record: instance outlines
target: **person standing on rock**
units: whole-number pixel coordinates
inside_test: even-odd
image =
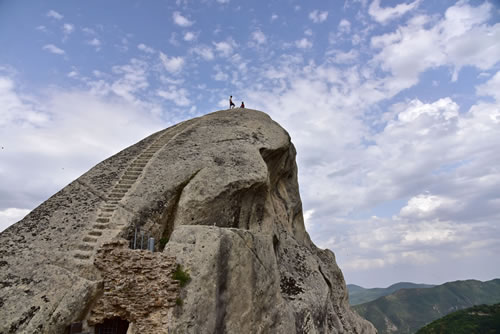
[[[244,102],[242,101],[240,108],[245,108]]]
[[[230,96],[229,101],[230,109],[234,108],[235,106],[235,105],[232,100],[232,96]]]

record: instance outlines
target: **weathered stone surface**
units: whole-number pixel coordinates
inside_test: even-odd
[[[345,284],[332,252],[318,249],[310,240],[304,226],[297,180],[294,148],[287,133],[264,113],[247,109],[243,111],[221,111],[188,121],[153,135],[101,163],[36,209],[27,217],[0,235],[1,272],[0,309],[0,333],[62,333],[71,322],[83,320],[85,329],[106,317],[119,316],[131,323],[130,332],[209,333],[375,333],[373,326],[352,312],[348,305]],[[144,276],[146,272],[132,266],[126,257],[130,252],[132,258],[144,252],[121,249],[132,237],[136,225],[156,238],[171,238],[163,251],[166,259],[175,258],[191,275],[191,282],[180,291],[181,305],[172,306],[174,290],[159,301],[150,313],[133,312],[135,297],[119,286],[124,282],[137,282],[135,278]],[[151,271],[159,259],[156,254],[143,265]],[[158,277],[164,268],[157,268],[153,276]],[[127,271],[132,279],[124,280]]]
[[[95,263],[96,267],[102,272],[103,280],[103,295],[92,308],[88,323],[91,326],[102,322],[106,319],[117,317],[125,319],[134,324],[134,329],[137,333],[150,334],[156,334],[167,333],[167,329],[163,327],[163,321],[167,316],[169,308],[174,307],[179,296],[179,282],[173,279],[173,274],[178,265],[174,258],[160,252],[154,253],[144,250],[135,250],[129,249],[126,241],[116,241],[104,245],[98,252]]]

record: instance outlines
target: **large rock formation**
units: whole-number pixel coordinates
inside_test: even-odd
[[[332,251],[318,249],[311,241],[305,229],[298,187],[294,148],[286,131],[262,112],[246,109],[242,111],[220,111],[182,123],[154,134],[99,164],[46,201],[21,221],[0,234],[0,333],[58,333],[82,331],[97,332],[114,322],[134,333],[375,333],[373,326],[350,310],[345,283]],[[156,238],[155,253],[129,248],[135,235],[136,245],[142,240],[136,230]],[[191,280],[184,287],[171,275],[176,269],[189,273]]]

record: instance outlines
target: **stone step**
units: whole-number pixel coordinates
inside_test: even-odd
[[[86,236],[83,238],[84,243],[85,242],[92,243],[96,243],[98,239],[94,237]]]
[[[91,256],[91,254],[84,253],[78,252],[79,253],[75,253],[74,256],[75,258],[85,260],[90,258]]]
[[[133,177],[138,178],[141,174],[141,172],[139,171],[126,171],[123,176],[123,178],[128,177],[126,178]]]
[[[98,217],[101,218],[109,218],[113,216],[113,212],[102,212],[98,214]]]
[[[129,188],[114,188],[110,194],[124,194],[128,192]]]
[[[93,225],[94,232],[96,230],[100,230],[107,229],[109,226],[109,224],[101,224],[97,223]]]
[[[131,176],[127,175],[128,176],[123,175],[121,179],[124,180],[136,181],[138,179],[138,175]]]
[[[122,179],[122,181],[121,179],[117,185],[125,187],[130,187],[128,188],[133,187],[131,186],[136,183],[135,182],[134,180],[126,180]]]
[[[102,235],[102,231],[94,230],[90,231],[87,233],[92,236],[100,236]]]
[[[94,250],[94,246],[89,244],[80,244],[76,247],[80,250],[86,251],[90,251]]]
[[[102,218],[98,218],[97,217],[96,222],[101,223],[107,223],[111,220],[108,218],[104,218],[104,217]]]
[[[106,208],[101,208],[101,212],[114,212],[116,208],[113,208],[110,207]]]
[[[115,189],[130,189],[132,185],[133,184],[122,184],[120,183],[115,185]]]
[[[124,194],[120,194],[112,193],[108,195],[108,199],[112,200],[121,199],[124,197]]]
[[[132,166],[128,168],[127,171],[128,172],[142,172],[143,170],[143,168],[141,167],[132,167]]]

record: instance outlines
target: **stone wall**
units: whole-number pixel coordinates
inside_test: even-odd
[[[179,298],[179,282],[172,278],[177,265],[174,258],[162,253],[152,253],[147,251],[127,249],[127,242],[123,240],[107,243],[98,251],[95,262],[96,267],[101,270],[103,279],[103,293],[91,308],[88,325],[93,326],[106,320],[117,317],[126,320],[131,324],[128,332],[148,334],[146,333],[157,334],[166,333],[166,323],[168,310],[176,306],[176,302]]]

